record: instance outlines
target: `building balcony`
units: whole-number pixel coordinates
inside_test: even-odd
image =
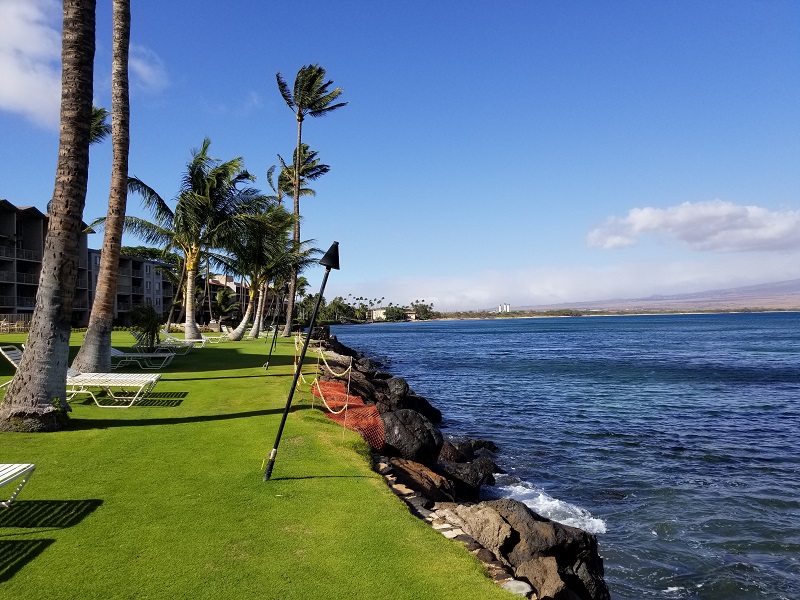
[[[17,283],[29,284],[38,285],[39,281],[39,274],[35,273],[17,273],[16,278]]]
[[[35,297],[17,297],[16,304],[18,308],[35,308]]]
[[[41,261],[42,255],[39,251],[25,249],[21,248],[16,248],[16,257],[19,259],[33,261]]]
[[[16,300],[16,296],[0,296],[0,306],[5,307],[13,307],[17,304]]]
[[[14,282],[15,280],[14,273],[10,271],[0,271],[0,282]]]

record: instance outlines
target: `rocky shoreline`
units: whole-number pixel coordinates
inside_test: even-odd
[[[373,449],[374,469],[384,477],[394,493],[408,505],[410,511],[447,537],[460,542],[484,564],[490,576],[505,589],[528,598],[540,600],[609,600],[610,596],[604,577],[603,564],[599,555],[596,536],[583,530],[558,523],[536,513],[522,503],[512,499],[480,500],[481,486],[495,484],[493,473],[501,472],[494,459],[498,447],[489,440],[446,440],[439,429],[444,417],[428,400],[414,393],[405,380],[380,369],[381,365],[344,345],[324,329],[314,333],[322,344],[330,370],[325,370],[320,380],[347,383],[350,392],[376,408],[383,425],[383,447]],[[345,377],[331,374],[344,372],[351,363],[353,367]]]

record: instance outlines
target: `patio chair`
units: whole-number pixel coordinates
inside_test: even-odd
[[[90,395],[97,406],[105,408],[127,408],[147,395],[161,378],[161,374],[102,373],[82,373],[68,368],[66,382],[68,402],[78,395]],[[14,345],[2,345],[0,349],[0,353],[17,369],[22,358],[22,351]],[[94,393],[98,391],[103,391],[120,404],[101,404]],[[0,387],[8,385],[8,381]]]
[[[164,343],[182,344],[183,345],[189,344],[193,347],[203,348],[208,342],[207,338],[201,334],[201,338],[197,339],[182,338],[178,338],[163,330],[159,333],[164,337]]]
[[[166,367],[171,362],[176,353],[170,351],[158,352],[125,352],[113,347],[111,349],[111,369],[117,369],[130,364],[136,363],[142,369],[160,369]]]
[[[140,332],[131,330],[131,333],[136,340],[132,347],[135,351],[143,353],[152,353],[153,351],[170,352],[176,354],[185,355],[195,346],[190,343],[174,343],[168,340],[157,342],[151,350],[147,341]]]
[[[16,486],[9,499],[0,501],[0,509],[7,509],[15,499],[30,478],[33,473],[35,468],[35,464],[0,464],[0,487],[16,482]]]
[[[221,326],[222,333],[216,335],[210,336],[203,334],[201,334],[204,340],[208,343],[213,344],[217,344],[223,341],[228,340],[228,330],[227,326]]]

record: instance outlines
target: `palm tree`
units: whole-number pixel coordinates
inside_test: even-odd
[[[295,116],[297,123],[297,141],[294,156],[294,173],[301,173],[300,161],[302,152],[302,126],[306,116],[320,117],[346,105],[347,103],[334,103],[343,91],[341,88],[329,89],[332,84],[332,80],[325,81],[326,70],[318,65],[306,65],[299,70],[295,79],[293,90],[290,90],[288,85],[280,73],[276,74],[277,84],[282,97]],[[297,249],[300,243],[300,177],[295,177],[293,182],[294,214],[296,219],[293,234],[293,241]],[[287,314],[291,315],[293,311],[297,274],[295,270],[289,279],[290,287]],[[291,318],[289,318],[283,333],[284,337],[291,334]]]
[[[294,269],[300,270],[311,261],[314,250],[305,250],[295,251],[294,245],[288,236],[294,222],[294,217],[285,211],[282,206],[276,204],[262,216],[249,219],[245,223],[245,233],[235,240],[231,240],[229,251],[231,255],[231,268],[249,282],[249,301],[241,322],[229,336],[232,341],[242,339],[249,319],[256,304],[258,291],[271,281],[285,280]]]
[[[72,365],[74,369],[86,372],[108,372],[111,368],[111,338],[119,261],[126,208],[129,148],[130,144],[130,114],[128,68],[131,23],[130,0],[113,0],[112,101],[112,172],[105,229],[96,290],[85,338]],[[93,123],[93,135],[102,129]]]
[[[199,338],[201,334],[195,319],[195,296],[196,278],[203,253],[209,249],[223,247],[225,240],[238,237],[244,216],[260,214],[269,205],[270,199],[253,188],[241,186],[253,181],[254,177],[244,170],[242,157],[223,162],[208,156],[210,141],[207,137],[200,148],[193,150],[191,159],[187,164],[174,210],[151,188],[136,178],[129,178],[128,190],[142,195],[144,206],[153,212],[154,222],[132,217],[125,218],[125,227],[148,243],[157,244],[178,250],[183,254],[185,271],[185,333],[187,338]]]
[[[88,178],[93,86],[93,67],[95,47],[95,0],[63,0],[62,56],[62,76],[59,148],[54,189],[41,267],[40,279],[25,352],[0,408],[0,429],[20,431],[51,431],[59,428],[61,422],[54,401],[66,406],[66,380],[72,310],[78,263],[79,239],[82,229],[81,219],[85,202]]]

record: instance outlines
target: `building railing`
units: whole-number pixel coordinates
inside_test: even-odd
[[[131,308],[131,304],[127,302],[119,302],[118,301],[117,306],[118,311],[129,311]]]
[[[14,248],[9,246],[0,246],[0,257],[15,258],[16,254]]]
[[[117,287],[117,294],[130,294],[131,292],[132,286],[128,285],[122,285],[118,284]]]
[[[13,271],[0,271],[0,282],[12,282],[15,280]]]
[[[17,306],[21,308],[31,308],[35,307],[35,297],[17,297]]]
[[[121,276],[130,277],[132,274],[132,269],[128,268],[119,268],[118,271],[118,275]]]
[[[7,307],[12,307],[16,306],[16,296],[0,296],[0,306]]]
[[[87,309],[88,307],[88,301],[85,299],[81,299],[77,300],[73,300],[73,309]]]
[[[144,288],[141,286],[132,286],[131,291],[132,294],[144,295]]]
[[[31,284],[39,284],[39,274],[33,273],[17,273],[16,278],[18,283]]]
[[[16,248],[16,257],[19,259],[29,260],[36,261],[40,261],[42,257],[41,252],[20,248]]]
[[[78,276],[76,280],[76,287],[84,289],[88,287],[88,277],[84,275],[85,276]]]
[[[143,271],[140,269],[132,269],[132,273],[131,273],[133,277],[142,278],[143,276]]]

